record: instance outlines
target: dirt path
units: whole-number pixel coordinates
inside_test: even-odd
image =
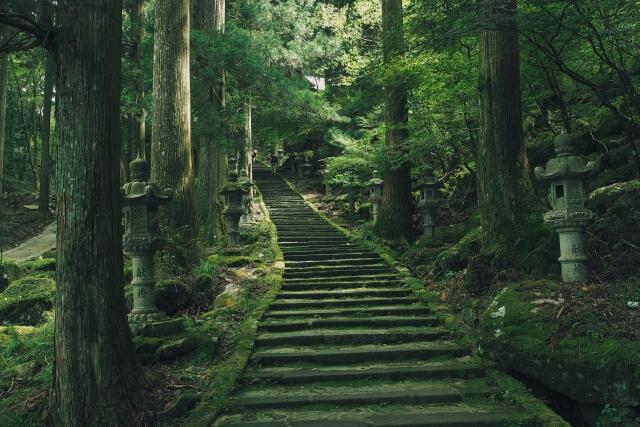
[[[33,258],[38,258],[44,253],[56,247],[56,223],[51,223],[39,234],[27,240],[18,246],[7,251],[2,254],[2,259],[18,262],[28,261]]]

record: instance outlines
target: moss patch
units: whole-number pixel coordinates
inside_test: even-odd
[[[53,308],[55,293],[55,283],[51,278],[34,275],[22,278],[11,283],[7,289],[0,294],[0,320],[3,324],[24,325],[37,325],[45,320],[44,312]]]
[[[584,301],[575,300],[569,301],[562,289],[553,281],[531,281],[510,284],[498,294],[481,318],[479,347],[482,353],[497,361],[504,367],[512,369],[539,380],[552,389],[560,392],[583,404],[611,404],[617,406],[640,406],[640,340],[630,335],[634,325],[639,326],[637,313],[629,318],[628,331],[619,330],[618,337],[604,319],[594,314],[598,307],[592,307],[591,316],[584,316],[579,307]],[[627,311],[623,301],[618,301],[617,310]],[[575,293],[577,289],[564,290]]]

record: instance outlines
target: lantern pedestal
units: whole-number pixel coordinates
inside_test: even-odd
[[[420,198],[418,204],[418,209],[422,216],[422,224],[423,234],[431,239],[435,238],[436,234],[438,206],[438,196],[437,191],[441,185],[434,175],[433,168],[427,165],[423,169],[420,179],[417,186],[420,192]]]
[[[380,208],[383,192],[383,187],[384,181],[378,176],[378,172],[374,170],[372,179],[368,183],[370,195],[370,200],[372,207],[372,218],[375,225],[378,221]]]
[[[564,282],[583,282],[587,280],[586,265],[587,257],[584,252],[583,231],[583,227],[563,227],[555,229],[559,236],[560,246],[560,256],[559,261],[561,264],[562,277]]]
[[[226,207],[223,213],[227,222],[227,226],[228,246],[226,250],[229,253],[238,253],[241,251],[240,240],[240,219],[245,213],[245,209],[244,198],[249,192],[245,183],[240,182],[238,174],[232,171],[229,175],[227,184],[221,189],[220,193],[225,197],[226,203]]]
[[[155,294],[155,276],[154,255],[163,242],[158,223],[158,207],[169,202],[172,197],[172,190],[168,189],[162,190],[152,183],[148,182],[149,176],[149,164],[145,160],[138,158],[129,164],[133,181],[123,186],[123,207],[125,218],[124,252],[132,258],[132,281],[134,306],[128,317],[131,330],[134,335],[161,336],[175,333],[185,328],[181,319],[170,319],[157,308]]]
[[[574,149],[571,135],[564,133],[554,139],[556,157],[548,161],[546,169],[538,166],[534,171],[538,181],[550,183],[549,199],[552,209],[544,215],[544,220],[558,233],[560,246],[560,256],[559,261],[561,265],[562,277],[563,282],[583,282],[587,280],[586,262],[587,258],[584,246],[583,235],[584,229],[594,215],[591,211],[585,208],[584,180],[596,174],[596,162],[586,163],[582,157],[573,155]]]

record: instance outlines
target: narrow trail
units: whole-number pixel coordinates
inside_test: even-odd
[[[54,222],[46,227],[37,235],[30,238],[14,248],[5,251],[2,255],[3,259],[15,262],[22,262],[42,256],[46,252],[56,248],[56,223]]]
[[[277,230],[286,265],[284,287],[261,320],[253,354],[236,393],[231,399],[227,410],[216,422],[217,426],[275,427],[284,426],[325,427],[348,426],[532,426],[534,421],[515,406],[507,406],[484,398],[499,391],[485,376],[485,370],[470,357],[469,350],[449,340],[449,334],[410,291],[401,287],[399,277],[378,255],[350,242],[348,238],[318,215],[281,178],[271,176],[265,169],[257,168],[256,179]]]

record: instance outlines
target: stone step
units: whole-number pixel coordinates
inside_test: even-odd
[[[291,300],[296,299],[315,299],[338,298],[372,297],[400,297],[413,295],[410,290],[398,288],[388,288],[370,289],[354,288],[354,289],[303,291],[286,291],[278,293],[278,298]]]
[[[350,281],[343,282],[339,282],[331,280],[324,280],[326,281],[317,282],[313,281],[302,283],[285,283],[282,288],[283,291],[323,290],[354,289],[366,289],[391,288],[400,287],[400,283],[398,280],[374,281],[348,282]]]
[[[304,318],[327,318],[349,316],[406,316],[425,315],[429,314],[429,310],[424,307],[415,305],[389,306],[366,307],[350,308],[316,309],[287,309],[275,310],[271,308],[265,312],[264,318],[293,318],[297,319]]]
[[[362,406],[318,408],[310,407],[309,412],[295,408],[289,410],[283,409],[250,415],[245,418],[245,414],[228,415],[220,419],[215,426],[250,427],[511,427],[527,427],[540,426],[535,418],[524,414],[516,408],[484,404],[463,404],[448,403],[439,405],[417,404],[399,405],[401,404]]]
[[[413,297],[373,298],[357,298],[353,299],[349,298],[339,299],[311,300],[290,300],[278,299],[269,306],[270,310],[289,310],[299,308],[316,308],[361,307],[404,304],[408,305],[418,303],[417,299]]]
[[[318,251],[307,253],[301,253],[295,254],[288,252],[285,258],[285,262],[312,261],[316,262],[349,259],[358,259],[362,258],[375,259],[381,259],[376,253],[362,251],[357,248],[353,248],[353,251],[349,252],[345,251],[339,251],[332,253],[323,253],[323,251]]]
[[[380,380],[434,379],[451,378],[478,378],[484,376],[485,372],[482,366],[455,362],[442,362],[431,366],[403,366],[368,368],[333,367],[329,368],[295,369],[286,370],[272,369],[248,369],[241,379],[243,384],[305,384],[329,381]]]
[[[428,361],[429,366],[433,365],[432,360],[443,358],[448,359],[466,357],[469,353],[469,349],[441,340],[417,343],[403,343],[384,346],[374,345],[352,345],[330,346],[301,346],[281,347],[254,352],[251,359],[254,366],[270,367],[282,366],[288,368],[302,364],[309,364],[315,366],[338,366],[343,365],[354,368],[363,368],[359,364],[367,364],[363,367],[381,367],[374,364],[382,364],[386,367],[392,367],[394,360],[403,366],[413,359],[412,366],[420,366],[419,361]]]
[[[332,245],[327,245],[319,247],[289,247],[291,248],[281,247],[281,249],[285,256],[285,260],[291,259],[297,256],[339,256],[348,255],[354,253],[362,253],[363,249],[349,243],[348,244]]]
[[[333,282],[354,282],[367,283],[375,281],[396,281],[400,280],[398,274],[382,274],[366,275],[362,274],[360,275],[356,275],[336,276],[329,279],[307,278],[291,278],[285,281],[285,283],[290,284],[302,284],[314,282],[318,282],[320,280],[329,280]]]
[[[321,236],[295,237],[289,236],[286,241],[283,239],[279,241],[279,245],[284,250],[291,248],[312,247],[333,247],[352,246],[346,236],[336,236],[334,239],[330,236]]]
[[[312,260],[296,261],[285,259],[285,266],[289,268],[295,268],[316,267],[314,266],[322,267],[343,265],[350,266],[373,265],[380,264],[383,260],[378,257],[349,257],[341,259],[328,259],[320,260],[316,259]]]
[[[295,407],[310,405],[361,405],[382,403],[429,404],[460,403],[466,395],[455,389],[426,387],[420,389],[396,391],[359,392],[355,390],[349,393],[334,394],[330,393],[312,393],[281,395],[270,395],[268,388],[262,395],[239,395],[232,403],[233,407],[252,409]],[[480,390],[474,390],[478,395]],[[469,391],[468,395],[473,394]]]
[[[390,328],[401,326],[411,326],[415,327],[426,326],[436,326],[440,324],[439,318],[431,316],[417,316],[395,317],[389,316],[387,317],[351,317],[321,318],[312,318],[304,320],[268,321],[261,321],[258,327],[258,331],[281,332],[319,329],[332,327],[345,328],[353,328],[367,326],[374,328],[379,328],[383,327]]]
[[[356,267],[350,266],[341,267],[339,266],[323,268],[321,267],[309,267],[300,269],[292,268],[286,268],[283,277],[285,280],[289,279],[314,278],[344,277],[347,273],[350,275],[355,275],[363,277],[368,276],[386,274],[390,274],[394,272],[392,268],[386,265],[373,265],[371,266],[360,266]]]
[[[255,342],[257,346],[306,345],[338,345],[375,344],[382,345],[435,340],[450,334],[446,329],[431,327],[405,327],[400,328],[372,329],[374,328],[360,329],[322,329],[309,331],[277,332],[265,332],[259,335]]]

